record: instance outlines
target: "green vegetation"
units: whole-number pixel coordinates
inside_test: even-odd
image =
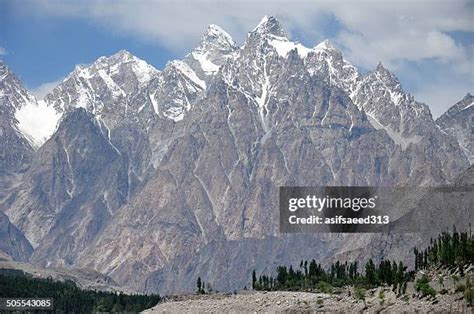
[[[380,304],[383,305],[385,301],[385,294],[383,290],[380,290],[380,291],[378,296],[380,300]]]
[[[469,278],[467,278],[466,282],[466,286],[464,292],[464,297],[468,305],[472,307],[474,303],[474,288],[471,283]]]
[[[441,233],[436,239],[431,239],[430,244],[426,250],[420,250],[414,247],[415,263],[415,270],[425,269],[434,266],[445,266],[450,267],[457,266],[460,270],[460,275],[462,278],[464,269],[462,266],[470,263],[474,265],[474,236],[469,232],[458,232],[454,226],[452,233],[446,232]]]
[[[358,287],[355,290],[355,295],[356,299],[361,300],[365,303],[363,304],[366,305],[366,299],[365,301],[366,294],[366,290],[364,288]]]
[[[204,291],[203,284],[201,278],[202,277],[198,277],[196,285],[197,287],[196,293],[198,294],[202,294],[206,293]]]
[[[427,295],[434,297],[436,296],[436,292],[434,288],[432,288],[429,284],[430,281],[426,275],[423,275],[422,278],[417,280],[416,285],[416,290],[422,293],[423,296],[429,296]]]
[[[264,274],[257,276],[255,269],[252,273],[252,289],[257,290],[263,290],[267,291],[278,290],[305,291],[316,291],[324,293],[337,293],[338,288],[351,285],[355,287],[354,292],[356,299],[365,300],[366,289],[382,286],[392,286],[392,291],[400,297],[406,295],[407,281],[414,281],[416,271],[431,268],[447,268],[458,273],[451,276],[456,283],[465,276],[464,272],[466,265],[474,264],[474,238],[470,232],[458,232],[454,226],[452,232],[443,232],[435,239],[431,239],[430,244],[424,251],[414,247],[415,260],[414,271],[407,271],[407,267],[401,262],[383,260],[377,264],[371,259],[365,264],[363,272],[359,270],[358,261],[348,262],[337,261],[327,268],[323,268],[321,264],[317,263],[314,259],[310,261],[302,260],[297,268],[277,265],[275,277]],[[436,297],[436,290],[430,286],[430,279],[424,274],[415,284],[415,288],[424,296]],[[472,307],[474,296],[474,289],[468,278],[466,285],[459,285],[456,291],[464,294],[467,303]],[[384,291],[380,291],[379,296],[382,305],[385,300]],[[440,285],[444,287],[444,277],[438,279]],[[443,293],[449,292],[444,289]]]
[[[212,293],[213,291],[211,284],[209,283],[204,282],[201,278],[202,277],[198,277],[196,283],[196,288],[197,286],[196,293],[197,294],[201,294]],[[217,290],[216,292],[218,292]]]
[[[42,279],[34,278],[24,272],[16,270],[2,270],[0,273],[0,298],[52,298],[54,301],[54,312],[71,313],[112,312],[139,312],[156,305],[160,300],[160,295],[127,295],[120,293],[105,292],[79,289],[73,281],[60,282],[49,279]]]
[[[365,275],[359,272],[357,262],[349,263],[342,263],[338,261],[330,266],[329,270],[322,269],[324,268],[314,260],[310,261],[301,261],[300,268],[296,270],[291,266],[288,268],[284,266],[278,266],[276,270],[276,277],[268,276],[264,274],[257,277],[255,270],[252,274],[252,286],[254,290],[316,290],[325,293],[332,293],[334,287],[342,287],[348,285],[364,285],[370,287],[375,287],[384,284],[403,287],[413,274],[406,271],[407,267],[404,266],[402,262],[381,261],[377,267],[371,258],[365,267]]]
[[[321,292],[322,293],[327,293],[329,294],[333,292],[333,287],[328,283],[324,281],[320,281],[317,285],[317,290]]]

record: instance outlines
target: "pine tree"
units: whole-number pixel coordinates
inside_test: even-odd
[[[201,277],[198,277],[197,282],[197,293],[201,293],[202,291],[202,284]]]
[[[256,275],[256,271],[254,270],[253,269],[252,276],[252,289],[254,290],[258,290],[256,286],[257,279]]]
[[[277,277],[276,279],[279,286],[280,287],[284,287],[286,283],[287,279],[287,268],[284,266],[278,266],[277,269]]]
[[[418,250],[415,246],[414,250],[415,260],[415,271],[416,271],[420,268],[419,266],[419,262],[418,258],[419,254],[418,255]]]
[[[369,284],[373,285],[376,284],[376,269],[372,259],[369,259],[368,263],[367,263],[365,268],[366,278]]]

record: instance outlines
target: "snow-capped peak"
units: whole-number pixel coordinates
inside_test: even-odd
[[[120,50],[120,51],[110,56],[100,56],[95,62],[90,65],[77,65],[71,75],[76,74],[82,77],[93,77],[98,71],[103,70],[109,75],[114,75],[120,72],[121,67],[131,63],[132,67],[132,70],[140,83],[146,83],[155,75],[159,73],[159,71],[145,61],[137,57],[125,50]]]
[[[10,73],[8,68],[4,62],[0,60],[0,80],[4,80],[9,73]]]
[[[1,110],[5,110],[11,114],[16,110],[29,103],[35,103],[36,101],[35,97],[30,93],[24,87],[22,83],[19,79],[9,68],[6,64],[0,61],[0,106],[4,104],[5,108],[0,108]]]
[[[267,15],[264,15],[261,20],[253,30],[254,31],[260,27],[261,26],[268,22],[269,18]]]
[[[338,50],[332,43],[329,39],[326,39],[314,47],[314,50],[318,51],[319,50],[323,50],[327,51],[327,50],[331,51],[335,50],[339,51]]]
[[[265,15],[256,27],[250,32],[249,36],[262,35],[264,35],[269,34],[281,37],[286,37],[286,34],[282,26],[278,20],[275,17],[271,16],[269,17]]]
[[[401,92],[401,87],[398,78],[391,72],[383,66],[382,62],[379,62],[375,70],[370,73],[369,72],[369,76],[373,76],[374,77],[385,85],[386,88],[389,89],[399,91]]]
[[[122,49],[110,57],[110,58],[114,58],[123,60],[124,61],[132,59],[135,58],[137,58],[128,51],[124,49]]]
[[[235,47],[235,43],[231,36],[224,30],[220,27],[214,24],[208,25],[208,27],[204,35],[202,36],[199,48],[206,48],[205,46],[211,45],[217,48],[225,49],[231,47]]]
[[[226,62],[227,58],[231,56],[238,48],[230,35],[220,27],[211,23],[202,37],[198,47],[192,50],[192,52],[186,56],[184,60],[201,79],[206,79],[207,76],[213,75],[218,72],[220,66]]]

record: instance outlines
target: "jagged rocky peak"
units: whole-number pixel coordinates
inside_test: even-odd
[[[0,62],[0,121],[0,129],[3,124],[4,132],[0,132],[0,137],[8,133],[5,130],[8,129],[13,132],[9,135],[18,140],[16,144],[24,143],[26,139],[30,143],[32,147],[39,146],[50,136],[56,126],[57,119],[54,109],[49,109],[41,102],[37,102],[36,98],[25,88],[20,80],[8,67],[5,63]]]
[[[469,159],[470,164],[474,164],[474,138],[473,134],[474,130],[473,126],[474,124],[474,96],[468,93],[465,97],[451,107],[435,121],[439,129],[455,138],[459,144],[465,155]]]
[[[27,91],[20,80],[9,68],[4,62],[0,61],[0,108],[1,112],[5,113],[14,114],[15,110],[19,109],[25,105],[29,103],[36,103],[35,97]]]
[[[69,111],[78,107],[82,107],[94,113],[101,114],[108,109],[115,108],[114,111],[124,115],[127,110],[126,101],[129,96],[135,94],[160,73],[157,69],[125,50],[122,50],[115,54],[110,56],[103,56],[99,58],[93,63],[89,65],[77,65],[71,73],[43,99],[49,106],[53,107],[59,112]]]
[[[198,46],[189,54],[185,57],[183,61],[186,62],[199,78],[205,80],[209,77],[217,73],[219,69],[226,61],[238,48],[230,35],[217,25],[211,24],[202,37]]]
[[[115,63],[121,62],[125,62],[133,60],[140,60],[128,51],[124,49],[123,49],[107,58],[110,60],[114,60],[117,62]],[[103,57],[106,58],[108,57]]]
[[[8,67],[4,61],[0,60],[0,78],[1,80],[5,79],[6,76],[11,73]]]
[[[253,51],[262,56],[269,54],[268,49],[275,51],[278,56],[285,58],[287,58],[291,51],[296,51],[295,56],[299,56],[303,60],[311,50],[300,43],[291,41],[288,39],[285,31],[280,23],[276,18],[265,16],[257,26],[249,33],[243,49],[247,51]]]
[[[143,99],[149,100],[149,107],[153,109],[153,113],[158,116],[167,118],[176,122],[182,120],[187,112],[191,109],[196,99],[205,91],[207,86],[206,82],[207,76],[202,72],[200,64],[190,53],[184,61],[178,60],[169,61],[166,65],[160,76],[150,82],[148,86],[140,92],[144,95]]]
[[[330,56],[335,59],[331,61],[333,62],[331,63],[338,62],[342,62],[343,60],[343,56],[342,51],[335,46],[329,39],[326,39],[320,43],[313,48],[313,51],[317,54],[321,54],[325,56]]]
[[[326,39],[320,43],[319,44],[315,46],[315,50],[333,51],[335,51],[333,50],[339,51],[329,39]]]
[[[8,75],[8,68],[6,64],[1,60],[0,61],[0,78],[3,80],[6,75]]]
[[[220,27],[214,24],[210,24],[201,39],[199,45],[197,49],[201,50],[220,49],[229,49],[234,50],[237,48],[235,43],[231,36],[224,30]]]
[[[326,39],[314,47],[310,52],[305,60],[305,64],[307,69],[310,74],[318,77],[329,84],[343,89],[351,98],[357,88],[362,76],[356,67],[343,58],[342,51],[337,48],[333,43]]]
[[[120,50],[120,51],[110,56],[103,56],[99,58],[89,67],[82,67],[82,70],[89,68],[89,72],[91,75],[95,75],[97,71],[103,70],[114,79],[121,75],[128,75],[129,80],[130,79],[129,75],[131,71],[134,74],[136,79],[140,85],[144,85],[160,72],[145,61],[133,55],[129,52],[125,50]],[[119,82],[126,86],[126,82]]]
[[[396,88],[400,90],[402,89],[399,81],[395,74],[391,72],[383,65],[381,61],[380,61],[377,66],[375,70],[371,72],[377,79],[381,81],[387,85],[387,87],[392,87]]]
[[[448,110],[445,114],[450,115],[454,115],[462,111],[472,108],[471,110],[474,109],[474,96],[470,94],[472,93],[467,93],[465,97],[450,108]],[[441,116],[440,119],[441,121]]]
[[[390,101],[393,105],[398,106],[402,104],[406,105],[414,102],[413,96],[405,92],[402,87],[398,79],[395,74],[390,71],[380,62],[379,62],[375,70],[369,72],[364,78],[364,83],[366,91],[365,93],[369,93],[371,97],[383,97]]]
[[[274,17],[273,16],[267,17],[269,16],[264,16],[258,25],[250,32],[249,37],[252,37],[266,35],[272,35],[280,37],[286,37],[286,33],[283,28],[279,21]]]

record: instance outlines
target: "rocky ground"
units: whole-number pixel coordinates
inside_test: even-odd
[[[366,305],[362,300],[357,300],[347,291],[340,294],[332,294],[297,292],[247,292],[235,294],[220,294],[176,297],[171,300],[164,302],[144,313],[278,313],[308,313],[321,312],[354,313],[362,312],[381,313],[474,313],[473,308],[467,308],[461,293],[438,295],[434,298],[420,298],[416,296],[396,298],[389,288],[384,289],[385,296],[383,303],[379,296],[380,288],[367,291]]]

